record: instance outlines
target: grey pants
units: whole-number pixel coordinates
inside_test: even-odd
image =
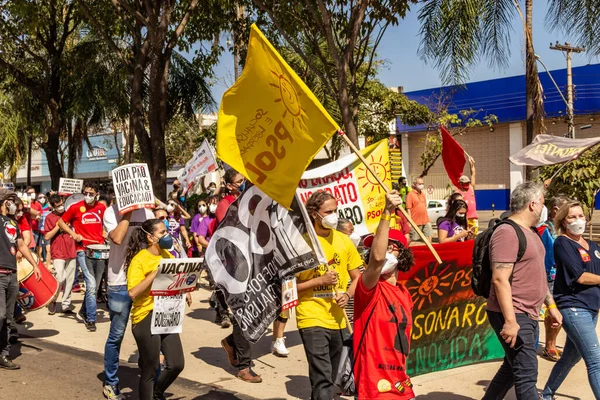
[[[0,356],[8,356],[10,351],[10,345],[8,341],[9,325],[7,316],[14,316],[15,304],[19,289],[19,284],[17,278],[16,270],[13,274],[0,274]]]
[[[56,278],[59,284],[59,289],[63,291],[61,306],[61,310],[64,311],[68,309],[71,304],[71,297],[73,284],[75,276],[76,262],[76,257],[71,259],[64,260],[58,259],[53,259],[53,264],[56,274]]]

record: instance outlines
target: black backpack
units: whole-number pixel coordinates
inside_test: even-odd
[[[472,257],[472,289],[476,295],[488,298],[490,293],[492,276],[489,249],[491,238],[495,229],[504,224],[511,225],[515,230],[518,238],[519,246],[516,262],[520,261],[526,251],[527,243],[526,237],[517,223],[509,219],[505,219],[498,222],[475,237],[475,240]]]

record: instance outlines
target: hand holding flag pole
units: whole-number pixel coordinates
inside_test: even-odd
[[[386,193],[389,192],[389,188],[382,182],[381,178],[377,175],[368,162],[362,155],[356,147],[345,134],[343,131],[339,130],[338,133],[363,164],[364,164],[366,168],[377,181]],[[434,256],[437,262],[441,264],[442,261],[438,254],[431,244],[427,239],[423,233],[408,214],[402,207],[398,207],[398,208],[407,220],[413,229],[415,229],[420,238],[424,241],[427,246]]]

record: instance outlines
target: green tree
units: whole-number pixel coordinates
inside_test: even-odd
[[[584,1],[578,0],[550,0],[548,12],[546,16],[546,24],[553,30],[567,34],[579,45],[586,47],[587,51],[589,55],[600,55],[600,31],[597,26],[600,20],[600,5],[597,1],[591,0]]]

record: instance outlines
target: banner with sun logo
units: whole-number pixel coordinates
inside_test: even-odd
[[[306,203],[307,199],[316,191],[324,190],[329,192],[335,196],[338,202],[338,213],[340,218],[346,218],[352,222],[356,232],[362,236],[374,232],[378,225],[385,203],[385,191],[358,158],[355,154],[351,154],[338,160],[315,169],[309,170],[304,173],[298,187],[298,192],[302,201]],[[387,139],[384,139],[362,150],[361,153],[384,183],[391,189],[391,177]]]
[[[409,356],[407,360],[407,372],[410,377],[489,360],[500,359],[504,357],[503,349],[487,319],[486,308],[486,299],[475,295],[471,288],[473,241],[433,245],[444,263],[438,264],[429,250],[424,246],[410,247],[415,257],[415,264],[408,273],[400,273],[399,278],[410,292],[414,303],[412,315],[413,321]]]
[[[246,177],[279,204],[289,207],[292,202],[297,184],[302,174],[314,157],[339,128],[311,91],[289,66],[256,26],[252,24],[248,48],[248,55],[241,77],[224,93],[218,114],[217,153],[221,159]]]

